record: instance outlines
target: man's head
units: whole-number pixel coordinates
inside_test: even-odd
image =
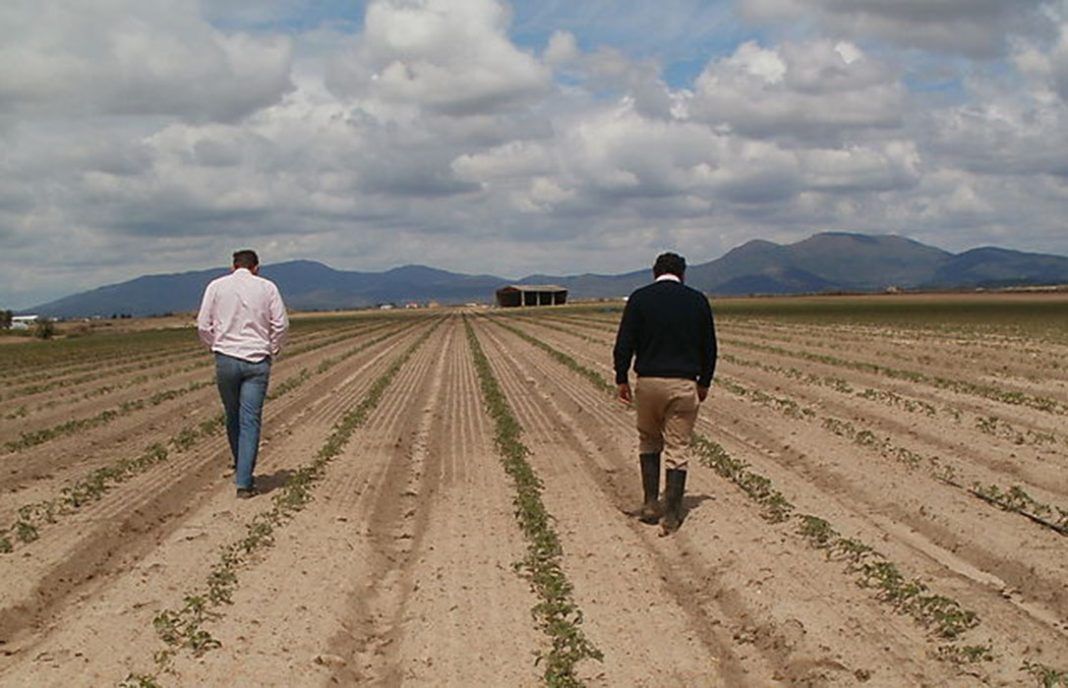
[[[667,252],[659,255],[656,260],[653,267],[654,279],[666,274],[671,274],[677,276],[680,280],[683,279],[686,267],[685,258],[675,253]]]
[[[233,253],[233,269],[244,268],[255,274],[258,270],[259,263],[257,254],[252,250],[244,249]]]

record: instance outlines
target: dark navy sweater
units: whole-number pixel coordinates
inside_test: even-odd
[[[627,383],[632,356],[636,355],[635,370],[640,377],[663,377],[696,380],[701,387],[710,386],[716,363],[717,349],[712,312],[707,298],[697,290],[671,280],[662,280],[638,289],[628,299],[619,328],[614,349],[614,364],[617,384]]]

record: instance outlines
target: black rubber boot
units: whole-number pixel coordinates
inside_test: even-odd
[[[667,535],[677,531],[682,522],[682,503],[684,494],[687,470],[669,469],[666,471],[665,506],[664,514],[661,521],[662,535]]]
[[[640,455],[641,472],[643,491],[643,503],[638,513],[639,520],[646,524],[656,525],[660,519],[660,508],[658,500],[659,492],[661,458],[659,453],[646,453]]]

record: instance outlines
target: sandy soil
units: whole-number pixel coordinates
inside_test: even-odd
[[[1052,352],[1034,343],[966,346],[969,365],[957,365],[953,338],[932,338],[921,357],[903,334],[841,327],[837,346],[818,328],[779,324],[763,333],[755,322],[721,323],[725,359],[698,429],[773,483],[799,512],[821,516],[843,534],[872,544],[904,572],[976,612],[981,620],[956,645],[990,646],[991,660],[959,663],[943,657],[946,641],[863,586],[845,563],[808,544],[792,521],[773,523],[737,486],[699,465],[689,472],[686,524],[670,539],[627,515],[640,496],[632,410],[491,318],[474,317],[475,332],[517,420],[563,546],[562,566],[583,616],[582,629],[605,657],[580,663],[579,676],[589,686],[1039,686],[1022,668],[1025,661],[1068,670],[1068,565],[1063,534],[974,497],[971,484],[1018,485],[1041,503],[1068,508],[1068,439],[1063,415],[852,367],[772,353],[754,343],[979,382],[997,381],[1001,369],[1010,388],[1068,403],[1065,368],[1035,374]],[[278,362],[271,387],[303,381],[267,405],[259,478],[266,495],[235,501],[223,438],[208,435],[109,490],[103,497],[41,525],[37,539],[0,556],[0,685],[116,686],[131,672],[150,672],[163,644],[152,620],[204,586],[223,546],[238,541],[298,469],[312,461],[340,418],[368,397],[377,378],[412,344],[420,344],[314,487],[312,500],[239,568],[233,601],[215,608],[203,626],[222,646],[199,655],[181,648],[160,686],[543,685],[535,657],[551,643],[530,614],[539,599],[513,566],[527,550],[512,510],[515,490],[501,463],[460,317],[443,311],[372,324],[319,321],[292,342],[303,352]],[[16,519],[20,506],[54,496],[91,471],[219,412],[211,385],[101,425],[1,456],[0,527]],[[608,378],[614,324],[610,317],[553,315],[502,319]],[[178,349],[146,359],[157,383],[133,383],[91,396],[101,381],[88,379],[62,391],[74,419],[211,375],[188,352]],[[23,428],[50,428],[66,412],[51,406],[26,415]],[[852,425],[853,437],[834,431],[827,418]],[[942,480],[933,467],[953,466],[953,481]],[[880,442],[857,443],[861,429]],[[130,369],[114,379],[131,381],[139,374]],[[99,365],[123,367],[121,355]]]

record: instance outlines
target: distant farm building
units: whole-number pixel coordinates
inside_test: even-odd
[[[568,292],[566,288],[554,285],[509,285],[496,290],[497,306],[504,307],[561,305],[566,303]]]
[[[19,316],[13,316],[11,320],[11,329],[16,330],[25,330],[36,324],[39,318],[39,315],[21,315]]]

